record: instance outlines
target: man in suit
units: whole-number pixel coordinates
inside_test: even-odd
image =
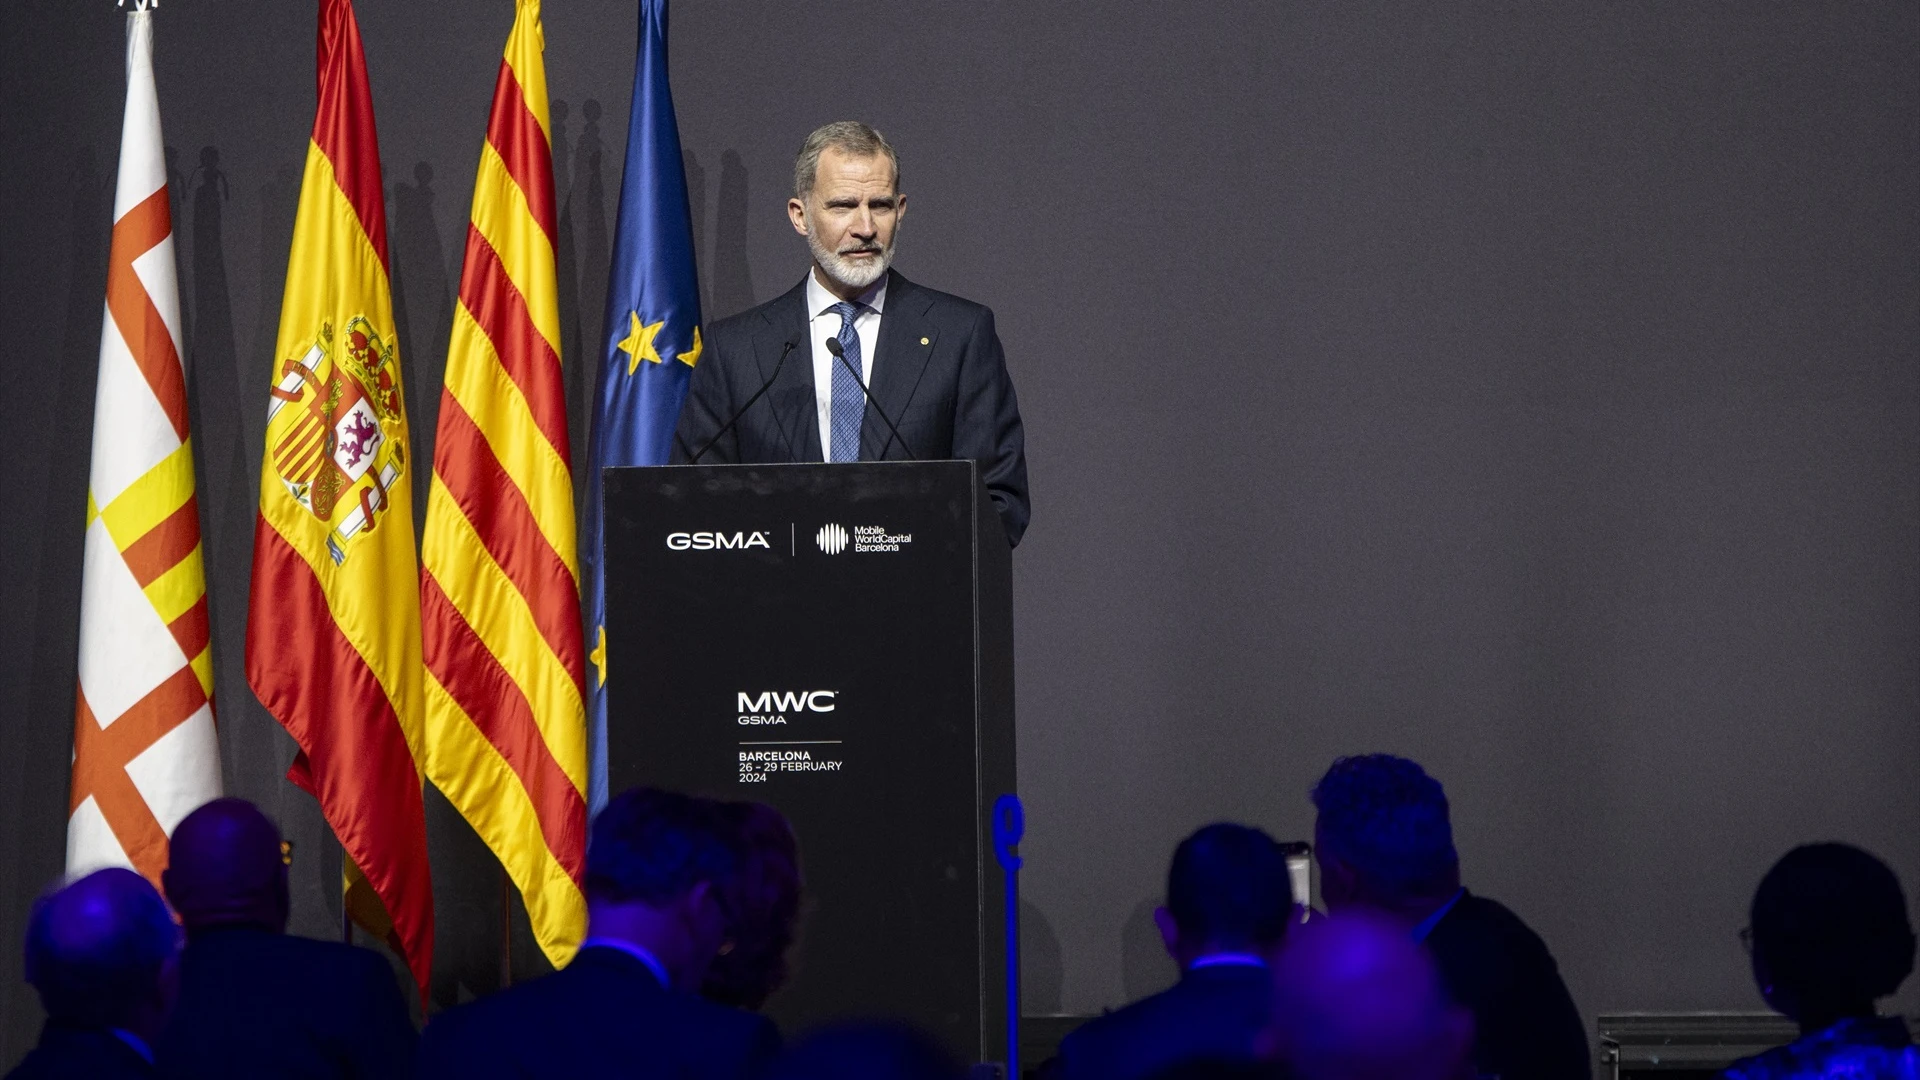
[[[592,823],[584,884],[588,910],[588,932],[575,956],[563,969],[442,1014],[427,1024],[420,1043],[420,1073],[424,1077],[600,1077],[657,1080],[740,1080],[755,1075],[778,1053],[780,1039],[766,1018],[704,1000],[696,995],[729,929],[722,889],[733,873],[735,859],[718,806],[708,800],[643,788],[613,797]]]
[[[1394,922],[1431,952],[1450,995],[1472,1013],[1476,1030],[1472,1058],[1479,1075],[1513,1080],[1555,1080],[1591,1077],[1585,1026],[1545,944],[1516,914],[1491,899],[1473,895],[1462,886],[1444,789],[1415,762],[1385,754],[1338,758],[1311,792],[1318,813],[1314,835],[1324,901],[1333,917],[1356,911]]]
[[[1012,544],[1017,544],[1029,520],[1023,427],[990,309],[916,284],[890,268],[907,198],[899,190],[898,155],[877,131],[859,122],[828,123],[809,136],[797,160],[789,218],[812,252],[812,266],[804,281],[769,303],[709,325],[703,354],[695,365],[674,441],[672,462],[733,463],[974,459]]]
[[[177,989],[179,933],[162,899],[146,880],[128,869],[99,870],[39,900],[30,914],[25,946],[26,980],[35,987],[47,1015],[37,1046],[9,1073],[6,1080],[54,1080],[58,1078],[118,1079],[154,1076],[151,1042],[166,1020]]]
[[[1180,981],[1169,989],[1084,1024],[1065,1038],[1059,1050],[1058,1075],[1064,1080],[1139,1080],[1186,1061],[1249,1062],[1255,1058],[1256,1038],[1269,1022],[1272,979],[1268,964],[1294,913],[1285,855],[1276,842],[1260,829],[1220,822],[1200,829],[1177,846],[1168,875],[1166,904],[1155,911],[1155,920],[1167,951],[1181,969]]]
[[[181,994],[173,1016],[154,1047],[162,1076],[203,1080],[267,1076],[291,1078],[410,1077],[416,1035],[392,967],[376,952],[343,944],[288,935],[288,863],[277,827],[251,802],[223,797],[195,809],[174,829],[162,885],[186,929],[188,942],[181,963]]]

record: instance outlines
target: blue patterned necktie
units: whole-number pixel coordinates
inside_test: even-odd
[[[837,338],[844,352],[845,364],[835,362],[832,369],[830,443],[828,460],[832,462],[854,461],[859,458],[861,431],[866,401],[860,382],[865,379],[860,340],[855,328],[855,321],[861,306],[853,302],[836,303],[830,310],[840,315],[842,322]]]

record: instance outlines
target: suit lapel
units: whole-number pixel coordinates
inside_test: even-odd
[[[937,331],[925,318],[932,296],[892,270],[881,322],[874,371],[869,387],[872,399],[864,417],[860,459],[878,460],[884,448],[887,457],[897,460],[911,456],[874,409],[879,408],[897,424],[903,424],[902,414],[915,393],[937,340]]]
[[[804,280],[769,307],[762,333],[756,337],[755,350],[760,382],[772,375],[787,341],[796,344],[767,395],[777,429],[776,436],[795,462],[819,462],[824,460],[819,440],[815,397],[811,345],[808,334],[808,313],[806,309],[806,284]]]

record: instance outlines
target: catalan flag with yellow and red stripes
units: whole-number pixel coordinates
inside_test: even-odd
[[[478,171],[440,409],[423,545],[421,595],[426,673],[427,773],[495,853],[523,896],[535,937],[556,967],[568,961],[585,931],[584,876],[586,763],[582,639],[568,432],[562,379],[555,251],[556,219],[539,1],[520,0],[500,67]]]
[[[360,36],[350,0],[319,0],[318,100],[296,215],[275,354],[256,531],[246,659],[248,684],[300,747],[289,777],[313,794],[347,855],[347,906],[361,924],[397,945],[425,997],[432,956],[433,916],[419,761],[424,760],[420,614],[407,421],[390,293],[389,261],[378,144]]]
[[[128,14],[126,64],[128,81],[110,252],[90,469],[81,607],[78,685],[67,857],[68,871],[78,873],[109,865],[131,866],[157,884],[167,861],[169,832],[189,811],[220,794],[219,762],[211,703],[213,681],[207,603],[180,337],[179,304],[160,118],[152,69],[152,12],[143,8]]]

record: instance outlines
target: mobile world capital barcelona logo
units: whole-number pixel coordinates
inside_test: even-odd
[[[841,553],[847,548],[849,537],[848,532],[843,526],[836,524],[828,524],[822,526],[816,535],[816,542],[821,551],[834,556]]]
[[[912,541],[911,533],[890,533],[882,526],[855,525],[851,530],[839,524],[825,524],[815,535],[816,544],[824,554],[837,555],[850,550],[856,553],[898,552]]]

